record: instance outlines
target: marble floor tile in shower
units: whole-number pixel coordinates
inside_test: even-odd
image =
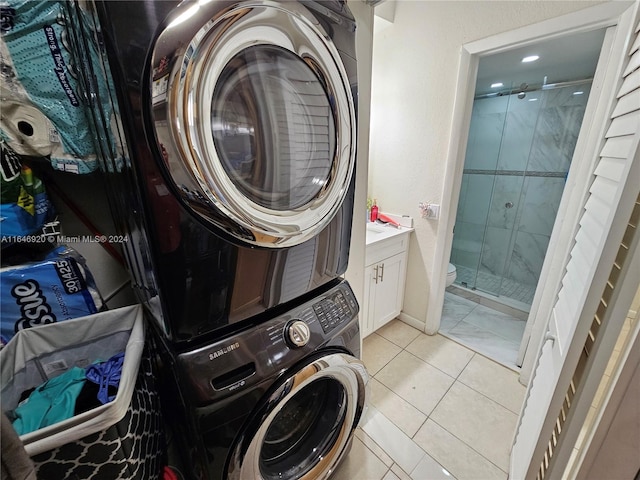
[[[517,369],[516,363],[520,344],[526,325],[526,321],[483,305],[479,305],[465,298],[460,297],[450,292],[445,292],[443,311],[439,333],[510,368]],[[473,307],[468,313],[463,314]],[[455,312],[454,317],[450,312]]]
[[[507,340],[519,343],[523,336],[524,330],[527,322],[520,319],[503,313],[482,305],[477,305],[462,321],[477,326]]]
[[[517,369],[516,363],[519,349],[519,342],[508,340],[501,337],[490,331],[478,327],[462,320],[452,329],[441,334],[501,364],[513,369]]]
[[[477,303],[445,291],[445,299],[440,324],[440,330],[446,331],[453,328],[479,305]]]
[[[531,305],[536,289],[536,285],[530,285],[519,282],[507,277],[500,277],[481,270],[477,272],[473,269],[464,266],[456,265],[457,275],[457,284],[461,284],[470,288],[474,288],[512,299],[525,304]]]

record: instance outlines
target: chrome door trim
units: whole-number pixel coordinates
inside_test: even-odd
[[[262,479],[259,466],[260,449],[266,434],[274,419],[290,399],[309,384],[322,378],[330,378],[339,382],[346,389],[347,401],[345,419],[337,439],[330,451],[308,472],[298,479],[303,480],[321,480],[329,478],[339,464],[348,447],[350,437],[360,421],[364,412],[368,386],[369,376],[363,363],[354,357],[341,353],[334,353],[322,357],[306,365],[285,381],[267,400],[263,415],[259,420],[259,429],[254,433],[245,431],[241,434],[231,455],[227,474],[230,480]]]
[[[299,2],[278,3],[270,0],[250,0],[232,5],[221,11],[218,2],[192,4],[172,21],[160,35],[155,45],[152,60],[150,98],[159,151],[163,152],[164,160],[178,191],[195,212],[206,220],[224,228],[225,224],[215,217],[220,212],[239,227],[233,231],[243,241],[254,245],[277,248],[297,245],[318,234],[334,217],[347,193],[355,163],[355,140],[356,124],[355,111],[349,80],[338,51],[330,37],[311,13]],[[253,45],[274,45],[288,50],[303,60],[323,82],[332,106],[336,135],[336,148],[328,181],[312,201],[297,209],[273,210],[260,205],[243,195],[227,175],[218,156],[211,131],[211,109],[216,81],[225,66],[239,52]],[[169,74],[160,81],[155,77],[162,65],[172,65]]]

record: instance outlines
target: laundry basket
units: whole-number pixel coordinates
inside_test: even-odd
[[[85,367],[97,361],[103,361],[120,352],[125,352],[120,381],[116,397],[113,401],[60,422],[20,436],[25,448],[34,461],[38,478],[43,480],[82,479],[105,480],[124,479],[146,480],[159,478],[164,454],[164,442],[158,395],[155,385],[152,362],[145,347],[145,336],[142,306],[137,305],[104,312],[89,316],[21,331],[0,351],[1,397],[3,411],[9,411],[16,407],[22,392],[39,385],[74,366]]]

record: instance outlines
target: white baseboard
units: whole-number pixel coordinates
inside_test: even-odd
[[[403,312],[401,312],[398,316],[397,318],[407,324],[423,332],[425,331],[425,323]]]

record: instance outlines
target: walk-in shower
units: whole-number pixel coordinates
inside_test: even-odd
[[[474,102],[450,261],[457,267],[457,285],[498,297],[508,304],[527,310],[533,299],[584,114],[592,80],[587,79],[550,85],[522,84],[504,91],[476,96]]]

